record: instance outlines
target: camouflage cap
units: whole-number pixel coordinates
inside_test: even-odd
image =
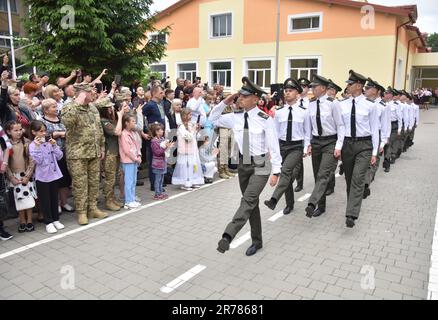
[[[109,108],[114,106],[114,105],[109,98],[105,97],[106,98],[102,98],[97,100],[92,104],[98,109]]]
[[[77,93],[81,91],[91,92],[93,90],[93,86],[92,86],[88,83],[82,82],[84,83],[77,83],[73,85],[73,86],[75,93]]]
[[[122,87],[119,92],[115,93],[115,99],[118,103],[119,102],[129,99],[132,96],[131,93],[130,89],[126,87]]]

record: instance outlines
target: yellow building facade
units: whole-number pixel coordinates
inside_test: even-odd
[[[280,0],[280,23],[278,67],[276,63],[277,14],[277,0],[182,0],[157,15],[156,29],[170,26],[170,34],[166,38],[167,45],[166,57],[160,62],[151,66],[152,70],[160,72],[174,80],[178,77],[193,80],[195,76],[201,76],[203,83],[220,83],[225,86],[225,91],[234,91],[240,88],[242,76],[247,75],[258,84],[266,88],[275,81],[278,69],[278,82],[282,82],[289,77],[298,78],[303,77],[310,78],[317,73],[326,77],[343,86],[351,69],[370,77],[385,85],[393,85],[397,88],[410,90],[415,83],[413,71],[420,52],[425,51],[425,43],[418,29],[412,26],[416,18],[416,6],[393,7],[375,6],[349,0]]]

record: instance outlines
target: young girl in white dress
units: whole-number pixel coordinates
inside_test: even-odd
[[[182,124],[178,127],[177,136],[177,160],[174,172],[172,178],[172,185],[180,185],[183,190],[191,191],[194,188],[199,188],[199,186],[204,184],[204,179],[199,154],[197,143],[197,134],[199,130],[198,125],[190,122],[191,118],[191,112],[188,108],[181,111],[181,118]]]

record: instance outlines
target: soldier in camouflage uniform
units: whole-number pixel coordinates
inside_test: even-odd
[[[93,99],[93,87],[86,83],[74,84],[75,96],[75,100],[65,105],[62,110],[62,121],[66,128],[66,155],[68,167],[72,177],[72,186],[75,199],[76,210],[78,217],[78,224],[83,225],[88,224],[88,218],[104,218],[108,215],[97,208],[97,204],[99,187],[100,161],[104,158],[105,152],[105,142],[99,114],[98,110],[91,103]]]

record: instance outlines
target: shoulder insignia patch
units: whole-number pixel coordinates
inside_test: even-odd
[[[375,103],[375,100],[374,100],[367,98],[366,99],[366,100],[371,102],[374,103]]]
[[[333,98],[329,97],[326,99],[331,102],[335,101],[334,100]]]
[[[268,115],[265,113],[261,111],[258,113],[258,117],[259,116],[266,120],[269,119],[269,115]]]

